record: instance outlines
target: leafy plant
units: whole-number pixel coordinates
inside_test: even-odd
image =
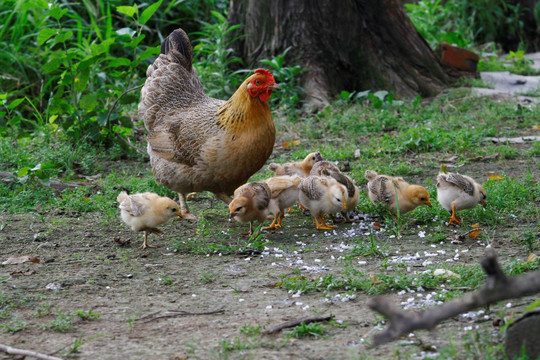
[[[50,321],[50,322],[44,327],[52,330],[61,332],[65,332],[70,330],[72,326],[72,318],[70,315],[64,314],[60,311],[58,309],[56,319]]]
[[[323,324],[315,323],[308,324],[302,323],[294,328],[294,329],[286,334],[287,337],[303,338],[304,337],[314,337],[318,338],[323,336],[326,330]]]

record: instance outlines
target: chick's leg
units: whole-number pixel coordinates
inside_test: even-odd
[[[319,218],[320,221],[322,226],[327,227],[329,229],[337,228],[337,226],[333,225],[327,225],[323,217],[323,215],[320,215]]]
[[[147,241],[148,236],[148,232],[146,231],[144,231],[144,240],[143,244],[138,248],[142,249],[151,248],[156,248],[156,246],[149,245]]]
[[[190,213],[188,207],[187,208],[186,198],[184,194],[180,193],[178,193],[179,197],[179,203],[180,211],[182,218],[186,219],[187,220],[198,220],[197,217]]]
[[[456,214],[456,205],[454,204],[452,204],[452,212],[448,225],[457,225],[461,223],[462,221]]]
[[[272,222],[269,226],[262,228],[265,230],[274,230],[279,228],[281,226],[276,224],[277,221],[279,216],[279,213],[276,213],[274,217]]]
[[[320,225],[318,219],[322,218],[321,216],[317,217],[313,216],[313,219],[315,223],[317,229],[320,230],[328,230],[332,229],[327,226],[327,225],[325,226],[321,224]]]
[[[282,225],[282,221],[285,215],[284,211],[281,211],[279,217],[278,226],[281,227]]]

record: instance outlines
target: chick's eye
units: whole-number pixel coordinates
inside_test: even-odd
[[[426,199],[423,197],[420,198],[421,201],[425,201]]]
[[[170,209],[173,211],[171,212],[175,212],[178,210],[175,208]]]

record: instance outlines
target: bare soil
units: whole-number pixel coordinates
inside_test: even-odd
[[[339,276],[347,264],[369,275],[392,270],[393,261],[405,261],[409,266],[401,271],[422,272],[430,264],[476,264],[485,253],[486,245],[495,248],[503,264],[513,258],[525,259],[528,254],[524,247],[513,240],[524,228],[532,228],[538,219],[491,227],[486,241],[468,239],[460,244],[450,243],[456,234],[465,233],[471,224],[446,229],[447,240],[434,243],[420,233],[430,233],[430,224],[414,224],[414,213],[407,217],[409,231],[399,240],[386,231],[378,234],[378,243],[391,254],[384,268],[383,259],[375,256],[359,257],[352,255],[352,244],[360,239],[367,242],[374,219],[368,216],[359,223],[340,225],[334,232],[318,232],[309,217],[298,210],[286,216],[282,230],[263,233],[268,243],[262,252],[227,254],[211,251],[205,255],[195,255],[189,250],[195,238],[208,244],[246,241],[238,234],[247,229],[247,225],[228,222],[225,205],[204,194],[191,204],[192,211],[211,225],[211,232],[201,235],[201,225],[195,222],[172,222],[163,226],[164,236],[150,235],[150,243],[158,248],[141,250],[142,235],[133,233],[117,218],[109,219],[98,213],[82,214],[44,214],[43,220],[34,214],[0,214],[0,263],[15,255],[34,255],[40,262],[0,266],[0,292],[19,303],[8,317],[0,320],[5,325],[15,317],[26,324],[23,330],[12,334],[3,330],[0,343],[63,357],[76,338],[88,341],[67,357],[81,359],[355,359],[363,358],[391,359],[407,353],[418,359],[435,356],[443,347],[453,344],[460,348],[470,330],[501,341],[500,329],[493,322],[502,316],[518,316],[532,299],[519,299],[465,317],[457,317],[444,322],[434,331],[417,333],[394,343],[375,348],[368,347],[369,340],[384,327],[383,319],[368,308],[369,295],[357,290],[352,298],[345,296],[345,289],[301,294],[288,291],[279,285],[283,275],[293,275],[298,268],[302,275],[314,279],[331,274]],[[283,335],[288,329],[273,335],[247,336],[239,331],[247,325],[259,326],[263,330],[291,320],[332,314],[336,322],[324,323],[326,331],[323,337],[288,338]],[[531,169],[538,178],[538,158],[520,158],[471,163],[459,170],[485,180],[487,171],[495,171],[516,177],[524,176]],[[428,300],[430,294],[438,289],[412,289],[387,294],[397,303],[413,310],[432,305]],[[58,312],[72,316],[72,324],[66,332],[50,329],[50,322],[58,318]],[[102,315],[88,321],[73,315],[76,310],[90,311]],[[426,168],[425,173],[415,177],[422,180],[433,177],[437,170]],[[186,241],[185,251],[173,252],[173,243]],[[0,359],[11,359],[10,355],[0,354]],[[435,219],[435,225],[447,219]],[[119,241],[132,240],[122,246]]]

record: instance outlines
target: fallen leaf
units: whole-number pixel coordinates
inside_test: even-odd
[[[469,238],[473,239],[477,238],[480,233],[481,233],[482,229],[480,229],[478,224],[474,224],[473,226],[472,224],[473,229],[477,229],[478,230],[474,230],[468,233]]]
[[[532,129],[540,130],[540,125],[536,125],[532,127],[534,128]]]
[[[376,230],[377,231],[381,229],[381,224],[380,222],[377,222],[373,223],[373,230]]]
[[[23,255],[25,256],[12,256],[2,263],[2,265],[19,264],[27,262],[31,262],[38,263],[41,261],[39,259],[33,256],[27,255]]]
[[[526,261],[527,263],[534,262],[538,259],[538,256],[536,254],[532,253],[530,253]]]
[[[456,278],[458,279],[462,277],[458,274],[449,270],[443,269],[436,269],[433,274],[435,276],[444,278],[448,279],[449,278]]]
[[[287,148],[289,148],[291,144],[289,141],[286,141],[282,143],[282,147]]]
[[[355,158],[359,158],[361,156],[361,152],[360,149],[356,149],[354,152],[354,156]]]
[[[494,181],[498,180],[502,180],[504,178],[500,175],[496,174],[492,175],[489,178],[489,180],[494,180]]]
[[[33,270],[29,270],[24,272],[20,270],[17,270],[12,272],[11,271],[10,275],[16,275],[20,274],[25,276],[29,276],[34,274],[37,272]]]
[[[292,145],[296,146],[300,145],[301,141],[299,140],[294,140],[293,142],[292,140]]]
[[[457,157],[459,156],[453,156],[449,158],[443,160],[443,162],[448,163],[452,163],[457,162],[459,158]],[[444,173],[446,171],[445,169]]]
[[[376,285],[382,283],[383,281],[379,279],[376,275],[372,274],[369,274],[369,276],[371,279],[373,285]]]

